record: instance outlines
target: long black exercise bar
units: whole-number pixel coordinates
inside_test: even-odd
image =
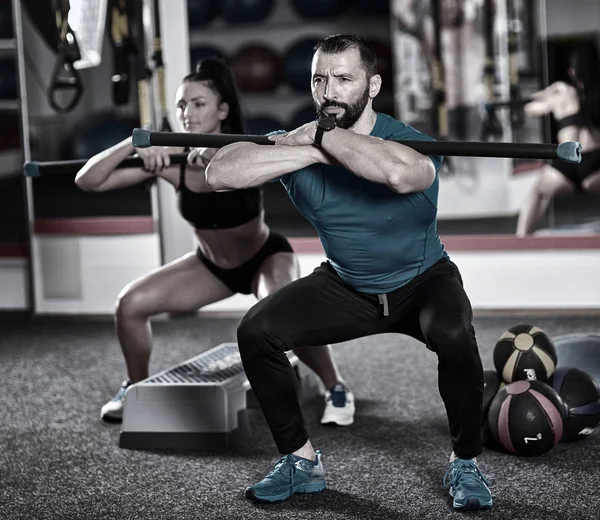
[[[560,159],[568,162],[577,163],[581,162],[581,143],[574,141],[559,144],[518,143],[496,142],[454,141],[428,141],[398,140],[395,141],[411,148],[425,155],[461,156],[507,158]],[[154,146],[177,146],[219,148],[232,143],[244,141],[262,145],[271,145],[275,143],[265,136],[261,136],[237,134],[201,134],[189,133],[157,132],[136,128],[131,136],[134,147],[144,148]]]
[[[66,175],[74,176],[86,163],[88,159],[80,160],[50,161],[49,162],[27,161],[24,164],[24,173],[25,177],[32,177]],[[132,168],[144,166],[143,160],[139,157],[129,157],[118,164],[117,169],[133,167]],[[169,154],[171,164],[176,165],[186,164],[187,154],[181,153],[179,154]]]
[[[499,108],[511,108],[513,109],[520,108],[533,101],[533,98],[520,98],[518,99],[513,99],[501,101],[487,102],[484,105],[487,110],[491,110]]]

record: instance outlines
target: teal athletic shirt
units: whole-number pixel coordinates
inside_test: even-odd
[[[388,293],[404,285],[441,259],[448,256],[439,237],[436,224],[439,183],[439,170],[443,160],[441,156],[429,156],[436,167],[436,176],[432,185],[422,193],[398,194],[385,185],[363,179],[341,166],[332,166],[318,163],[283,176],[279,178],[297,209],[313,226],[317,232],[328,260],[344,282],[361,292],[371,294]],[[434,139],[387,115],[379,113],[370,135],[385,139],[404,140],[430,140]]]

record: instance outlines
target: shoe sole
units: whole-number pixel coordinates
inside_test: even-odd
[[[101,420],[106,423],[117,424],[122,423],[122,417],[116,417],[106,414],[100,416]]]
[[[456,510],[463,511],[486,510],[492,508],[492,502],[486,503],[481,503],[479,499],[475,498],[470,498],[464,504],[460,504],[456,502],[453,502],[453,508]]]
[[[479,499],[474,497],[467,499],[466,503],[462,504],[453,499],[453,509],[463,511],[478,510],[486,510],[492,507],[493,500],[491,500],[482,504]],[[455,494],[453,489],[451,488],[449,492],[450,496],[454,499]]]
[[[267,497],[261,497],[255,494],[255,492],[251,489],[246,489],[246,498],[261,503],[275,503],[284,501],[288,499],[294,494],[305,494],[321,492],[326,489],[326,484],[323,482],[317,482],[313,483],[308,483],[302,486],[295,488],[291,494],[287,493],[288,492],[278,495],[274,495]]]
[[[356,410],[352,409],[351,413],[346,414],[345,416],[341,415],[337,415],[325,416],[321,419],[321,425],[342,426],[348,426],[353,424],[355,411]]]
[[[339,419],[323,420],[321,421],[321,425],[330,426],[348,426],[354,423],[354,419],[355,418],[351,417],[347,419]]]

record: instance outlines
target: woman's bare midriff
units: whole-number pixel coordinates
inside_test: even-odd
[[[226,229],[196,229],[195,232],[200,250],[209,261],[224,269],[232,269],[238,267],[248,261],[257,253],[267,240],[270,232],[269,228],[264,221],[264,214],[262,214],[242,225]]]
[[[557,137],[560,144],[569,141],[575,141],[580,143],[582,148],[582,152],[589,152],[600,148],[600,132],[595,129],[590,129],[574,125],[570,125],[558,131]]]
[[[557,133],[557,138],[560,143],[575,141],[581,144],[583,153],[600,148],[600,131],[597,129],[590,129],[576,125],[570,125],[560,129]],[[577,92],[573,87],[561,85],[552,104],[552,114],[557,121],[579,113],[580,109],[580,104]]]
[[[232,228],[220,229],[194,229],[200,250],[207,259],[217,266],[226,269],[232,269],[238,267],[248,261],[257,253],[267,240],[270,232],[269,228],[264,221],[264,211],[258,216],[244,224]],[[205,180],[204,171],[188,166],[186,170],[186,187],[192,191],[199,193],[207,193],[211,191]],[[180,167],[171,167],[162,171],[160,176],[169,182],[177,189],[179,188]],[[183,152],[182,148],[171,149],[171,153]]]

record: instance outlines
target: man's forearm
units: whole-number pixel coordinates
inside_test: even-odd
[[[432,164],[429,158],[410,148],[397,143],[363,135],[347,130],[337,128],[324,134],[322,141],[322,148],[341,164],[356,175],[370,181],[386,185],[395,191],[402,192],[418,191],[429,186],[430,182],[423,182],[423,176],[430,177]]]
[[[290,146],[260,145],[245,142],[231,144],[220,149],[210,162],[206,170],[206,182],[213,191],[226,191],[256,187],[284,175],[318,162],[316,151],[313,146]]]

